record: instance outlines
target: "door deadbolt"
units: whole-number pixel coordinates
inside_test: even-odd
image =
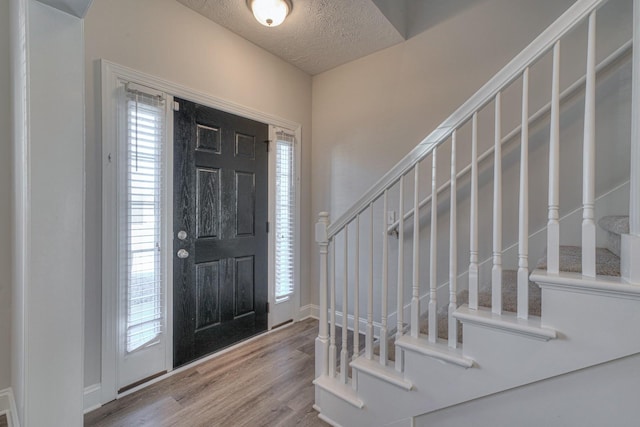
[[[179,240],[181,240],[183,241],[187,239],[187,232],[183,230],[182,230],[180,231],[179,231],[177,236]]]

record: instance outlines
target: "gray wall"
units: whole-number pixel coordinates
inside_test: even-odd
[[[11,113],[10,48],[9,41],[10,37],[9,0],[0,0],[0,241],[4,242],[0,247],[0,390],[7,388],[10,384],[10,364],[11,346],[10,338],[11,316],[11,282],[12,272],[11,268],[12,256],[10,242],[12,238],[11,230],[12,188],[12,160],[11,137]]]
[[[302,124],[301,226],[302,270],[301,306],[308,304],[311,298],[308,289],[309,266],[311,231],[310,199],[311,141],[311,77],[299,70],[173,0],[94,0],[85,20],[86,64],[86,166],[86,227],[85,386],[100,383],[101,337],[101,179],[100,172],[101,140],[98,60],[102,58],[156,76],[196,91]]]

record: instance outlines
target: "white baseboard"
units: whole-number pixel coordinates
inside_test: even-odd
[[[359,330],[360,334],[364,334],[366,330],[367,324],[367,319],[360,317],[358,322],[359,326]],[[353,331],[354,329],[355,319],[352,314],[347,314],[347,329]],[[336,311],[336,325],[342,327],[343,323],[343,316],[342,312]],[[389,329],[395,328],[395,313],[393,313],[389,316],[388,325]],[[374,338],[378,338],[381,324],[377,322],[373,322],[374,334]]]
[[[300,321],[309,318],[319,319],[320,310],[318,305],[310,304],[300,308]],[[367,319],[363,318],[359,318],[359,330],[362,334],[366,331]],[[350,330],[354,330],[354,316],[350,313],[347,317],[347,328]],[[343,323],[342,318],[342,312],[336,311],[336,326],[342,326]],[[379,336],[380,325],[378,322],[374,322],[374,338]],[[395,322],[395,313],[392,313],[389,317],[389,326],[392,320]],[[393,323],[393,324],[395,328],[395,323]]]
[[[85,414],[89,412],[99,408],[102,406],[101,401],[101,384],[99,383],[86,387],[84,390],[84,396],[83,405]]]
[[[6,388],[8,389],[0,390],[0,415],[6,415],[8,424],[8,427],[21,427],[18,419],[16,406],[14,397],[13,392],[11,388]]]
[[[309,318],[319,319],[319,306],[313,304],[309,304],[300,308],[299,319],[302,320]]]

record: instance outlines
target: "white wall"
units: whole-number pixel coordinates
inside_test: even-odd
[[[311,298],[308,287],[309,268],[308,264],[311,234],[310,196],[311,144],[311,78],[306,74],[173,0],[94,0],[85,20],[86,62],[86,165],[88,169],[86,199],[86,314],[85,385],[100,383],[101,287],[101,165],[99,77],[98,60],[102,58],[170,81],[197,91],[301,124],[302,128],[302,156],[301,209],[302,285],[301,306],[308,304]]]
[[[436,426],[440,427],[469,425],[502,427],[511,426],[531,427],[544,425],[563,426],[628,426],[637,424],[636,398],[640,390],[640,372],[637,368],[640,356],[634,355],[589,368],[478,399],[428,414],[416,417],[412,425],[417,427]]]
[[[26,182],[26,173],[23,161],[26,157],[27,147],[27,77],[27,53],[23,42],[26,38],[27,26],[26,10],[27,0],[10,0],[12,89],[12,121],[13,165],[13,212],[12,225],[13,237],[12,241],[13,263],[12,273],[11,354],[11,383],[17,407],[16,417],[20,418],[24,410],[25,366],[24,291],[26,263],[25,257],[26,247],[26,214],[25,203],[27,196],[23,190]]]
[[[12,178],[11,121],[10,43],[9,0],[0,0],[0,202],[0,242],[6,242],[0,246],[0,391],[10,385],[10,359],[11,351],[10,338],[11,316],[11,281],[12,273],[11,266],[12,259],[11,242]]]
[[[313,213],[326,210],[336,219],[366,190],[563,12],[573,1],[485,0],[473,2],[449,2],[434,6],[423,32],[403,43],[316,76],[313,82]],[[602,162],[597,167],[597,193],[601,194],[621,182],[628,172],[629,98],[627,94],[630,74],[629,67],[624,68],[602,80],[598,95],[598,156]],[[561,214],[571,211],[581,198],[581,172],[582,98],[578,97],[563,106],[561,177],[569,184],[561,189]],[[530,145],[532,190],[530,232],[536,231],[546,220],[546,166],[548,130],[544,125],[532,129]],[[629,0],[614,0],[598,13],[598,62],[630,38]],[[561,86],[566,87],[584,73],[586,45],[583,25],[563,43]],[[481,215],[480,260],[491,255],[491,216],[492,172],[489,168],[481,177],[480,187]],[[531,69],[530,113],[534,112],[550,99],[550,59],[548,55]],[[518,141],[503,153],[505,204],[508,213],[517,212]],[[466,270],[468,263],[468,190],[461,181],[458,210],[459,272]],[[516,82],[503,96],[503,135],[512,130],[520,119],[520,81]],[[446,281],[448,260],[448,219],[441,216],[439,223],[439,283]],[[480,114],[480,153],[493,143],[493,104]],[[470,125],[465,125],[458,134],[458,171],[468,163],[470,156]],[[511,245],[517,237],[517,216],[504,214],[504,245]],[[449,150],[446,146],[439,154],[438,183],[443,184],[449,176]],[[430,159],[422,169],[422,198],[430,193]],[[391,239],[390,283],[395,283],[394,239]],[[405,197],[406,207],[412,203],[413,179],[409,177]],[[424,232],[421,257],[428,259],[428,244]],[[442,214],[447,214],[448,196],[440,199]],[[398,211],[395,189],[391,195],[391,210]],[[427,272],[424,262],[421,275],[424,294]],[[391,310],[395,311],[395,291],[390,288]],[[405,276],[410,284],[410,265],[407,259]],[[317,277],[317,250],[312,277]],[[410,260],[411,248],[408,244],[405,254]],[[536,254],[529,262],[533,266],[538,259]],[[380,260],[378,249],[374,259]]]
[[[83,332],[83,269],[82,254],[84,250],[83,210],[84,160],[83,26],[81,20],[32,0],[13,0],[12,4],[13,124],[14,130],[14,206],[16,214],[13,221],[14,239],[14,278],[12,324],[12,384],[15,394],[20,424],[31,426],[46,426],[53,420],[59,425],[78,426],[82,424]]]

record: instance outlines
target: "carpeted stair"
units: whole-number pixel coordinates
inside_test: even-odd
[[[628,233],[629,225],[629,216],[607,216],[600,219],[599,224],[609,234],[607,248],[596,248],[596,275],[620,277],[620,234]],[[502,277],[502,292],[503,312],[517,312],[517,270],[504,270]],[[581,248],[577,246],[560,246],[560,271],[577,273],[581,272]],[[536,284],[529,281],[529,316],[541,316],[541,290]],[[439,306],[437,319],[438,325],[437,332],[440,339],[448,339],[448,305]],[[491,308],[491,283],[484,283],[479,290],[478,302],[480,307]],[[397,328],[389,330],[388,357],[390,361],[395,361],[395,337]],[[424,311],[420,318],[420,333],[426,335],[428,331],[428,312]],[[468,289],[463,289],[457,293],[457,305],[468,304]],[[535,269],[547,270],[547,259],[546,254],[537,262]],[[457,322],[459,343],[462,341],[462,324]],[[379,355],[379,342],[375,342],[374,353]],[[405,332],[409,326],[405,325]]]
[[[596,275],[620,277],[620,258],[607,248],[596,248]],[[582,272],[582,252],[580,247],[574,246],[560,246],[560,271],[578,273]],[[538,263],[536,269],[547,270],[546,254]]]
[[[503,275],[502,292],[503,312],[517,312],[517,270],[504,270]],[[596,248],[596,274],[607,276],[620,276],[620,258],[606,248]],[[574,246],[560,246],[560,270],[564,272],[581,272],[581,248]],[[536,284],[529,281],[529,316],[541,316],[541,290]],[[438,339],[448,339],[448,306],[444,305],[438,308]],[[479,291],[479,306],[491,308],[491,294],[490,283],[483,285]],[[388,350],[389,360],[395,360],[395,339],[396,329],[389,331],[389,343]],[[428,311],[420,316],[420,334],[428,334]],[[457,306],[468,303],[468,289],[463,289],[457,293]],[[547,266],[546,254],[538,262],[535,268],[545,270]],[[458,341],[462,342],[462,324],[458,321]],[[376,344],[375,353],[379,355],[379,348]]]
[[[502,276],[502,293],[503,311],[509,312],[513,312],[517,311],[517,271],[513,270],[504,270]],[[541,298],[541,292],[539,287],[532,282],[529,282],[529,311],[531,315],[540,316]],[[448,306],[446,305],[438,309],[438,337],[445,340],[448,336]],[[484,307],[491,307],[491,295],[490,282],[479,290],[478,299],[479,306]],[[463,289],[457,293],[457,306],[468,303],[469,293],[467,289]],[[428,330],[428,313],[424,313],[421,317],[420,333],[427,334]],[[462,337],[462,325],[458,322],[458,336],[460,342]]]
[[[619,257],[621,252],[621,234],[629,234],[629,216],[607,216],[600,219],[598,223],[601,228],[607,232],[607,248],[614,254]]]

